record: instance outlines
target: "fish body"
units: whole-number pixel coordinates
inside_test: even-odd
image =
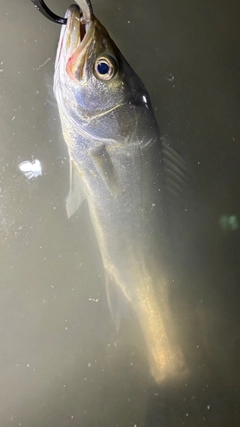
[[[108,301],[112,315],[118,326],[121,320],[123,304],[130,304],[140,323],[145,340],[148,353],[150,370],[156,382],[161,382],[170,377],[178,375],[182,372],[184,363],[170,307],[169,290],[164,268],[165,235],[163,201],[163,155],[158,126],[155,119],[148,94],[142,82],[122,55],[105,29],[94,15],[85,23],[78,5],[69,8],[66,14],[67,24],[61,31],[55,66],[54,91],[57,100],[64,138],[68,147],[70,162],[70,189],[66,204],[68,217],[75,213],[83,199],[87,200],[90,214],[100,250],[106,275],[106,286]]]

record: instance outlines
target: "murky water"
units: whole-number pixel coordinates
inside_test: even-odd
[[[82,206],[77,215],[68,221],[65,210],[65,200],[68,190],[68,157],[61,133],[57,110],[51,95],[53,67],[60,27],[44,19],[34,8],[30,0],[1,0],[0,74],[0,138],[1,142],[0,175],[0,425],[29,427],[68,426],[126,427],[191,426],[238,426],[240,421],[240,375],[239,371],[240,341],[239,249],[240,237],[237,223],[240,219],[239,180],[240,103],[239,98],[239,4],[235,1],[158,1],[94,0],[95,13],[109,31],[133,67],[139,74],[148,88],[162,132],[168,134],[175,146],[189,162],[194,174],[194,190],[187,201],[189,209],[180,215],[176,210],[172,235],[174,252],[172,272],[176,285],[172,303],[180,329],[181,340],[189,371],[187,381],[156,386],[149,377],[143,339],[134,320],[126,320],[118,334],[110,316],[104,288],[104,274],[98,249],[86,206]],[[18,168],[19,163],[39,159],[43,166],[43,176],[31,181],[27,180]],[[48,5],[57,13],[63,14],[68,5],[66,0],[51,0]]]

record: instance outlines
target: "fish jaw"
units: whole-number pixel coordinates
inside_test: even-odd
[[[58,69],[60,61],[65,62],[67,57],[70,53],[70,49],[71,42],[70,31],[73,30],[72,42],[75,38],[75,45],[77,45],[77,41],[79,44],[79,32],[77,23],[78,21],[80,26],[80,10],[78,6],[72,5],[67,10],[64,17],[67,19],[67,24],[64,26],[62,26],[59,39],[55,63],[55,74]],[[75,23],[75,26],[72,24]]]
[[[65,17],[67,20],[66,26],[62,26],[57,51],[55,63],[55,72],[54,93],[56,93],[56,75],[60,81],[61,76],[68,76],[71,80],[76,80],[74,76],[75,72],[77,72],[82,59],[84,59],[84,54],[92,38],[92,34],[94,30],[95,19],[94,15],[91,21],[87,21],[82,20],[82,16],[80,8],[76,5],[71,5],[66,12]]]

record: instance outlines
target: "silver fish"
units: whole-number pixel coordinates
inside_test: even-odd
[[[162,193],[163,187],[163,149],[148,93],[141,81],[120,52],[106,30],[93,14],[92,9],[86,14],[86,1],[78,0],[79,7],[73,4],[66,12],[67,25],[62,28],[55,62],[54,91],[58,106],[64,139],[68,147],[70,162],[70,190],[66,202],[67,213],[69,217],[75,213],[83,200],[87,199],[90,215],[99,246],[106,275],[106,290],[111,313],[117,325],[121,322],[123,304],[129,304],[136,314],[142,329],[148,353],[151,373],[157,383],[185,372],[185,361],[178,342],[178,336],[170,306],[169,295],[169,285],[165,275],[164,253],[166,249]],[[178,156],[165,146],[168,167],[176,161],[180,163]],[[172,169],[174,175],[178,167]]]

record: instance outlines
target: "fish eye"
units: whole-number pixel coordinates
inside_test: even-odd
[[[95,63],[95,73],[97,78],[103,80],[108,80],[112,79],[116,72],[116,64],[114,60],[106,57],[101,57],[97,59]]]

